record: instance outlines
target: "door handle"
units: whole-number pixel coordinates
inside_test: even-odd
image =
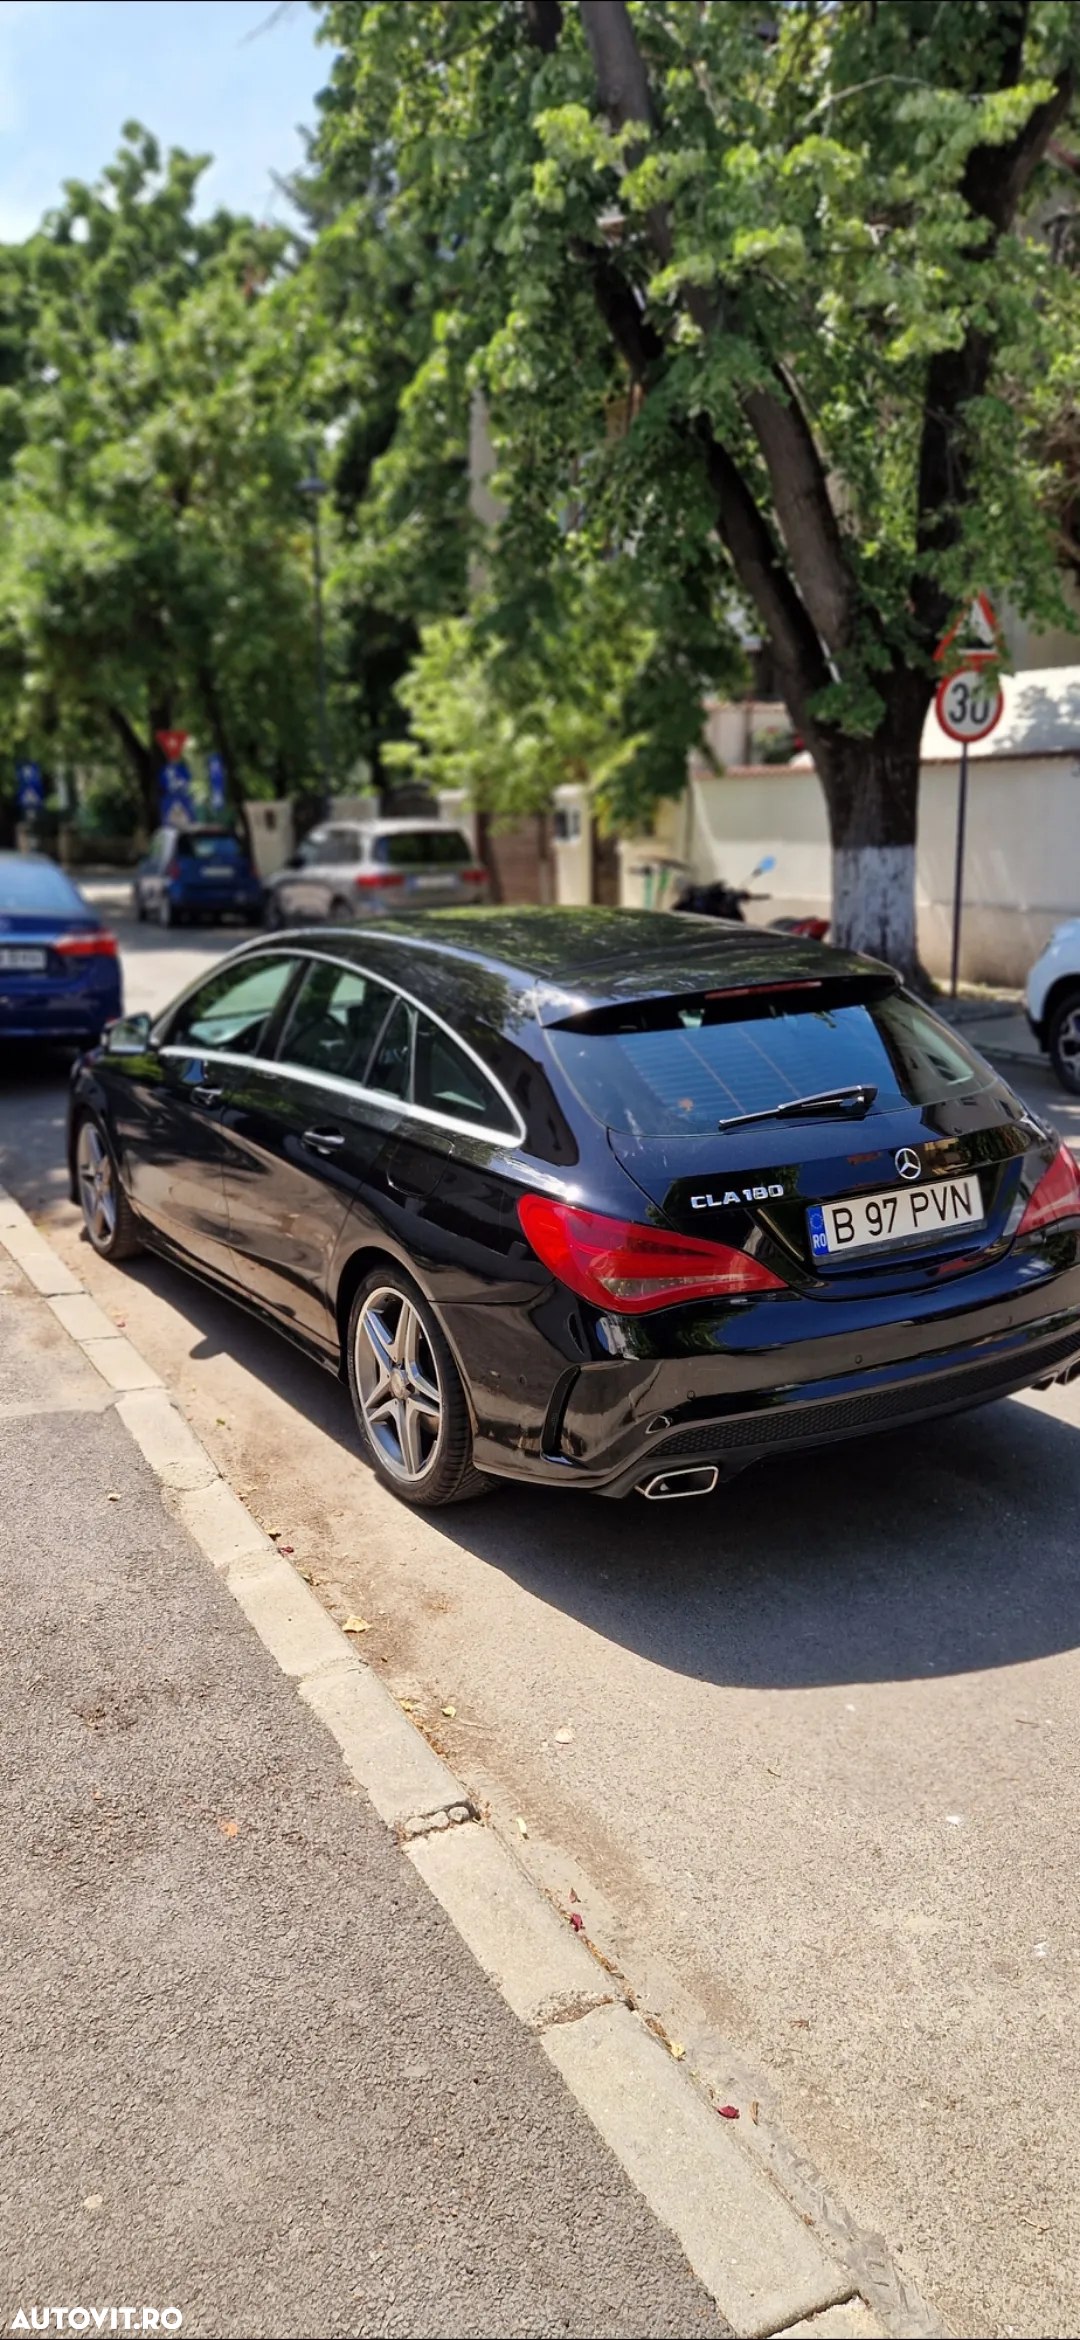
[[[316,1152],[329,1154],[344,1146],[345,1142],[344,1134],[334,1129],[313,1129],[304,1132],[301,1141],[304,1146]]]
[[[194,1084],[189,1093],[193,1099],[201,1105],[211,1108],[221,1103],[224,1093],[221,1089],[205,1084]]]

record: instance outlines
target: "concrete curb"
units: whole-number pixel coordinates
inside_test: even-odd
[[[465,1790],[228,1486],[151,1367],[112,1324],[11,1196],[0,1187],[0,1241],[112,1392],[116,1412],[160,1483],[167,1503],[238,1603],[274,1661],[334,1737],[347,1767],[507,2004],[534,2035],[657,2218],[673,2232],[730,2329],[750,2340],[795,2331],[871,2340],[883,2333],[844,2264],[830,2253],[716,2112],[716,2108],[632,2009],[622,1986],[568,1927],[501,1840],[479,1822]]]

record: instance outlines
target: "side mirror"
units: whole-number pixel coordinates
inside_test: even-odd
[[[115,1019],[106,1029],[104,1036],[105,1053],[115,1056],[135,1056],[144,1054],[149,1042],[151,1027],[151,1017],[147,1012],[132,1017]]]

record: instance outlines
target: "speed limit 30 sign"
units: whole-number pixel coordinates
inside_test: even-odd
[[[935,693],[936,714],[941,727],[949,737],[963,744],[971,743],[988,735],[1001,719],[1004,703],[1000,683],[977,664],[960,669],[940,682]]]

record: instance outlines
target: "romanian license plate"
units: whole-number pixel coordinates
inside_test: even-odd
[[[47,963],[47,954],[45,949],[26,947],[0,946],[0,970],[12,970],[41,972],[45,970]]]
[[[235,882],[234,871],[230,863],[209,861],[203,864],[203,875],[208,878],[225,879]]]
[[[932,1184],[898,1188],[810,1207],[807,1216],[812,1251],[817,1256],[836,1256],[933,1235],[946,1236],[956,1230],[983,1224],[985,1219],[979,1178],[974,1172],[965,1177],[936,1181]]]
[[[446,882],[445,874],[421,874],[413,875],[410,880],[410,890],[417,891],[431,891],[444,887]]]

